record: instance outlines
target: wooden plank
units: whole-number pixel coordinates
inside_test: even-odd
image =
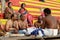
[[[56,37],[56,40],[60,40],[60,37],[60,36],[51,36],[39,37],[27,36],[21,36],[19,37],[3,37],[3,39],[1,40],[14,40],[25,39],[43,39],[41,40],[48,39],[53,40],[54,39],[55,40]],[[57,39],[58,37],[59,39]]]

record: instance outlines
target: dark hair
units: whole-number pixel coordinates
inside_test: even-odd
[[[44,13],[51,14],[51,10],[49,8],[45,8],[44,11]]]
[[[21,14],[20,17],[21,18],[25,15],[23,14]]]
[[[8,8],[10,6],[11,2],[8,2]]]
[[[25,6],[25,3],[22,3],[21,6],[22,9],[24,4]]]
[[[38,20],[40,20],[40,16],[38,16]]]
[[[11,20],[13,16],[14,18],[14,14],[11,15]]]
[[[38,20],[39,20],[44,17],[41,15],[39,17],[38,15]]]

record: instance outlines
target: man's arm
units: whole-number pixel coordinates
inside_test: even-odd
[[[7,21],[6,26],[6,31],[9,31],[9,21]]]
[[[19,30],[18,23],[19,22],[15,21],[15,27],[18,31]]]
[[[57,25],[59,30],[60,30],[60,21],[58,19],[57,21]]]

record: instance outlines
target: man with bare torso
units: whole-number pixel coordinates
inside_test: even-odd
[[[27,23],[25,15],[21,14],[23,15],[20,15],[20,20],[18,20],[19,29],[24,29],[28,27],[28,23]]]
[[[58,25],[57,21],[55,17],[51,15],[51,10],[49,8],[45,8],[43,12],[44,12],[45,18],[44,17],[45,23],[45,27],[52,29],[57,29],[58,28],[57,24]]]
[[[6,31],[8,31],[8,32],[12,30],[18,30],[18,22],[16,21],[17,17],[17,15],[16,14],[12,14],[11,17],[11,19],[7,21],[6,26]]]
[[[44,26],[43,23],[44,25],[43,18],[42,16],[39,16],[38,19],[34,24],[35,27],[40,28],[44,28]]]

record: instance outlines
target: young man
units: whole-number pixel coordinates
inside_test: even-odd
[[[20,20],[18,20],[19,29],[23,29],[22,30],[27,28],[28,26],[28,24],[26,20],[25,15],[21,14],[23,15],[20,15]]]
[[[16,30],[20,29],[18,27],[17,16],[16,14],[12,14],[11,17],[12,18],[8,20],[6,24],[6,31],[8,31],[8,32],[12,30],[18,31]]]
[[[55,17],[51,15],[51,10],[49,8],[45,8],[43,12],[44,12],[45,18],[44,17],[45,23],[45,27],[48,28],[53,29],[57,29],[58,28],[57,23],[58,25],[56,18]]]
[[[43,27],[48,29],[44,29],[39,28],[35,30],[31,33],[33,35],[45,36],[45,35],[50,36],[56,36],[58,33],[58,23],[55,17],[51,15],[51,10],[49,8],[45,8],[43,12],[44,12],[45,17],[42,18],[44,24],[43,25],[45,26]],[[40,16],[38,21],[40,22],[35,23],[36,28],[37,27],[40,27],[41,21],[39,20],[41,20]],[[56,33],[56,34],[55,35],[55,33]],[[41,34],[42,34],[43,35],[41,35]]]
[[[18,20],[19,32],[20,33],[24,34],[25,31],[26,31],[28,27],[28,22],[27,24],[26,18],[24,14],[21,14],[20,16],[20,20]],[[26,30],[24,31],[22,30]]]

